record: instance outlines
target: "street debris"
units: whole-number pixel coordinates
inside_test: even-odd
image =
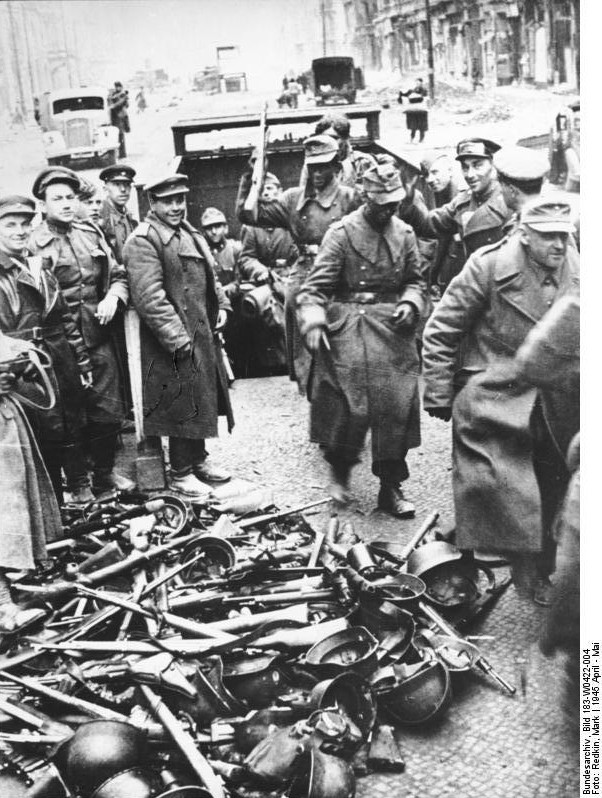
[[[4,636],[0,653],[0,794],[38,798],[213,798],[285,795],[294,798],[352,798],[356,779],[371,772],[403,772],[405,765],[398,730],[437,722],[451,706],[453,674],[470,670],[487,675],[511,696],[515,691],[474,644],[458,632],[501,595],[509,580],[497,581],[490,569],[434,535],[438,514],[432,512],[406,546],[386,541],[363,542],[350,524],[332,514],[326,529],[314,529],[304,514],[329,502],[325,499],[284,511],[274,506],[271,491],[237,479],[214,491],[203,504],[191,504],[175,495],[115,492],[84,507],[64,508],[64,537],[49,545],[49,558],[32,574],[13,574],[13,585],[21,605],[45,610],[44,622]]]

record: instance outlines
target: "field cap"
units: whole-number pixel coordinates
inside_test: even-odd
[[[35,203],[30,198],[19,195],[10,195],[0,198],[0,218],[10,215],[23,215],[31,217],[36,215]]]
[[[80,179],[74,171],[65,167],[57,166],[53,166],[43,170],[37,175],[32,188],[32,194],[38,199],[43,200],[45,191],[48,186],[55,183],[63,183],[71,186],[77,194],[80,189]]]
[[[209,207],[203,212],[201,219],[201,227],[208,227],[213,225],[226,224],[227,222],[226,218],[222,211],[214,207]]]
[[[168,197],[178,194],[184,194],[189,192],[188,183],[188,176],[181,174],[169,174],[157,179],[153,180],[145,184],[144,189],[155,197],[160,198]]]
[[[380,164],[367,170],[363,176],[363,189],[370,199],[379,204],[387,204],[395,202],[400,202],[406,195],[401,179],[400,173],[396,168],[389,164]]]
[[[330,136],[326,135],[318,135],[309,137],[304,141],[305,157],[305,163],[310,164],[327,163],[333,160],[338,154],[339,150],[337,141]]]
[[[552,232],[575,233],[575,227],[571,217],[571,206],[565,202],[552,201],[548,198],[539,197],[525,205],[522,211],[520,219],[521,223],[539,232]]]
[[[548,159],[544,152],[534,150],[519,146],[507,146],[500,149],[493,157],[493,163],[499,175],[506,177],[510,180],[523,181],[530,181],[542,179],[550,168]]]

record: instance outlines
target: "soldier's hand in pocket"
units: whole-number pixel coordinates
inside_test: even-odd
[[[401,329],[408,329],[415,325],[417,318],[417,314],[413,305],[407,302],[402,302],[397,307],[392,316],[393,322],[395,326]]]

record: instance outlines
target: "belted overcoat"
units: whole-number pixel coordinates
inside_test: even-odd
[[[399,302],[410,302],[415,308],[417,322],[425,307],[426,284],[421,270],[416,238],[410,227],[395,216],[382,233],[371,227],[361,207],[330,227],[325,236],[313,269],[304,282],[297,298],[299,326],[302,333],[315,326],[325,326],[330,349],[322,347],[314,358],[309,394],[312,403],[310,437],[327,448],[348,449],[351,461],[361,447],[367,428],[372,430],[373,460],[396,460],[405,456],[406,449],[420,445],[418,376],[419,370],[415,330],[397,328],[391,318]],[[364,303],[356,300],[373,293],[377,301]]]
[[[423,341],[424,407],[453,407],[453,468],[452,477],[456,517],[457,544],[462,548],[496,551],[540,551],[542,543],[541,499],[533,465],[533,440],[530,422],[537,391],[534,387],[521,381],[515,355],[529,332],[561,296],[579,291],[579,257],[575,247],[569,246],[564,266],[556,270],[557,289],[554,299],[546,299],[547,273],[531,261],[518,233],[478,252],[469,259],[461,273],[451,282],[426,325]]]

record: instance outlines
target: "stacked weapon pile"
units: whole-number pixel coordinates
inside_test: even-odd
[[[437,513],[428,517],[408,545],[360,541],[351,524],[331,515],[326,529],[313,529],[306,511],[328,500],[283,512],[274,509],[268,493],[252,486],[222,486],[204,505],[192,505],[172,495],[116,494],[69,515],[62,539],[49,545],[49,558],[35,574],[16,574],[13,584],[22,604],[47,609],[44,624],[4,637],[0,654],[0,794],[33,798],[248,798],[268,795],[295,798],[348,798],[355,794],[355,777],[377,770],[402,771],[405,765],[393,731],[438,721],[451,705],[451,678],[457,671],[483,671],[511,695],[515,691],[459,631],[504,589],[485,566],[434,535]]]

